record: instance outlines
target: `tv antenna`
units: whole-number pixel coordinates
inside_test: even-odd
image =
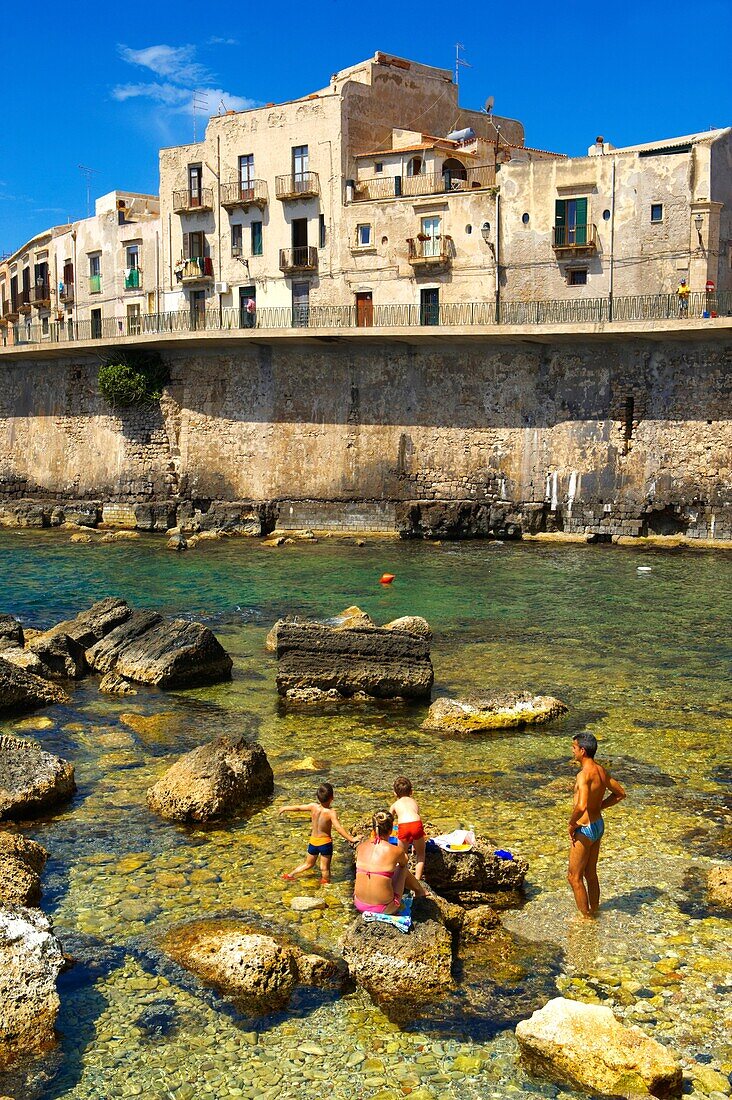
[[[193,140],[195,144],[197,140],[197,120],[198,112],[204,112],[208,110],[208,95],[205,91],[195,90],[193,93],[192,102],[193,124]]]
[[[78,168],[86,178],[86,194],[87,216],[88,218],[91,214],[91,187],[92,177],[94,174],[98,174],[98,170],[92,168],[78,163]]]
[[[495,100],[494,96],[490,95],[486,100],[483,108],[484,112],[489,116],[491,116],[493,111]]]
[[[459,70],[461,66],[466,67],[472,67],[467,61],[460,57],[460,52],[465,50],[464,44],[458,42],[455,45],[455,84],[459,85]]]

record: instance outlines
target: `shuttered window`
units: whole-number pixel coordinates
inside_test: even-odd
[[[262,221],[255,221],[251,223],[251,254],[254,256],[259,256],[263,254],[263,244]]]

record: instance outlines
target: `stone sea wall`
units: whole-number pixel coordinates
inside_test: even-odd
[[[732,539],[732,347],[723,339],[564,338],[556,344],[492,338],[462,342],[441,336],[432,343],[348,339],[285,341],[164,349],[172,379],[159,407],[115,413],[102,401],[96,382],[98,359],[87,352],[65,358],[5,359],[0,363],[0,523],[45,526],[68,522],[153,529],[237,526],[253,536],[276,527],[398,531],[428,537],[520,536],[522,532],[566,531],[602,539],[615,535],[684,534],[693,538]]]

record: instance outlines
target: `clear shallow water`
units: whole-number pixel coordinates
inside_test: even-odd
[[[698,552],[667,553],[547,545],[352,543],[329,540],[273,550],[249,541],[202,544],[186,555],[169,554],[159,539],[91,546],[70,544],[61,533],[0,532],[0,611],[15,614],[28,626],[46,627],[106,594],[210,623],[235,659],[233,683],[182,693],[148,691],[120,700],[100,696],[93,678],[78,684],[71,704],[0,728],[33,736],[76,763],[79,792],[69,809],[26,830],[50,851],[43,902],[64,942],[89,962],[61,978],[62,1060],[54,1078],[37,1087],[38,1098],[316,1096],[326,1086],[334,1097],[556,1096],[560,1090],[523,1074],[511,1028],[556,992],[609,1004],[679,1051],[690,1073],[696,1063],[731,1072],[729,923],[707,911],[700,883],[712,860],[732,856],[730,625],[732,621],[732,557]],[[402,771],[412,776],[426,817],[446,828],[468,823],[530,860],[528,903],[507,916],[501,942],[460,956],[461,994],[399,1029],[360,992],[339,1000],[301,994],[287,1013],[259,1021],[246,1019],[160,958],[156,942],[170,925],[199,915],[250,912],[320,948],[334,949],[351,915],[349,859],[337,846],[328,910],[296,916],[288,906],[292,896],[319,892],[315,881],[284,884],[279,874],[300,859],[307,833],[303,822],[275,817],[284,801],[308,799],[321,776],[335,783],[337,808],[348,823],[388,801],[390,779]],[[356,602],[381,623],[405,612],[423,614],[436,631],[432,653],[438,693],[529,688],[558,695],[570,705],[569,719],[534,732],[472,739],[440,738],[419,730],[425,708],[362,706],[317,715],[280,709],[274,687],[274,661],[262,650],[266,631],[285,612],[327,617]],[[177,755],[221,732],[243,732],[262,741],[276,774],[275,798],[262,812],[222,829],[184,830],[155,819],[145,807],[145,790]],[[567,739],[580,727],[597,733],[603,757],[629,789],[629,801],[610,812],[600,871],[606,899],[601,919],[589,928],[575,921],[566,881],[566,824],[572,780]],[[398,575],[391,589],[377,584],[384,570]]]

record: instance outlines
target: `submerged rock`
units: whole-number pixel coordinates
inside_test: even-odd
[[[26,712],[45,706],[69,701],[68,695],[59,687],[5,660],[0,655],[0,715]]]
[[[719,908],[732,911],[732,863],[713,867],[709,872],[707,878],[707,887],[710,904]]]
[[[69,762],[43,750],[37,743],[8,736],[0,736],[0,819],[17,819],[30,817],[70,798],[76,789],[73,766]]]
[[[234,739],[223,736],[212,742],[195,749],[176,762],[147,793],[147,802],[150,809],[167,819],[179,821],[206,821],[231,817],[249,809],[252,804],[270,794],[274,787],[273,773],[264,751],[260,745],[247,742],[244,738]]]
[[[239,920],[221,920],[211,919],[191,922],[168,933],[162,943],[163,950],[175,961],[224,994],[241,1002],[248,1011],[269,1012],[285,1008],[296,985],[330,985],[339,975],[338,965],[323,956],[305,953],[294,945],[280,940]]]
[[[394,927],[382,922],[365,923],[359,915],[347,929],[342,943],[343,957],[353,980],[367,991],[376,1003],[385,1006],[415,1005],[441,997],[453,987],[451,968],[452,958],[452,937],[447,928],[435,919],[415,920],[409,933],[405,934]]]
[[[524,1058],[530,1067],[540,1074],[607,1095],[651,1094],[657,1097],[671,1097],[681,1095],[682,1070],[673,1053],[637,1028],[622,1025],[607,1007],[559,998],[555,998],[516,1027],[516,1035]]]
[[[280,624],[277,635],[277,691],[284,696],[294,690],[315,688],[321,691],[336,691],[343,696],[352,696],[358,692],[380,698],[424,698],[430,696],[433,680],[433,668],[430,660],[429,643],[425,637],[407,632],[369,627],[347,628],[330,627],[315,623],[295,623],[285,622]]]
[[[230,678],[233,661],[211,631],[203,625],[179,619],[167,621],[154,612],[133,612],[133,613],[87,651],[87,660],[95,671],[103,673],[115,672],[120,676],[132,681],[168,688],[207,684]]]
[[[50,920],[36,908],[0,909],[0,1065],[7,1064],[22,1055],[39,1053],[52,1047],[55,1041],[55,1022],[59,1004],[55,980],[65,964],[60,945],[52,933]]]
[[[99,692],[106,694],[133,696],[138,694],[136,688],[127,680],[123,677],[119,676],[116,672],[110,672],[103,676],[99,684]]]
[[[500,729],[519,728],[548,721],[566,714],[568,710],[566,705],[554,697],[537,695],[527,692],[520,692],[481,697],[474,696],[464,700],[442,698],[437,700],[430,706],[428,714],[421,728],[441,732],[472,733]]]
[[[44,848],[39,844],[19,834],[0,831],[0,906],[38,906],[41,899],[40,875],[48,857]]]

